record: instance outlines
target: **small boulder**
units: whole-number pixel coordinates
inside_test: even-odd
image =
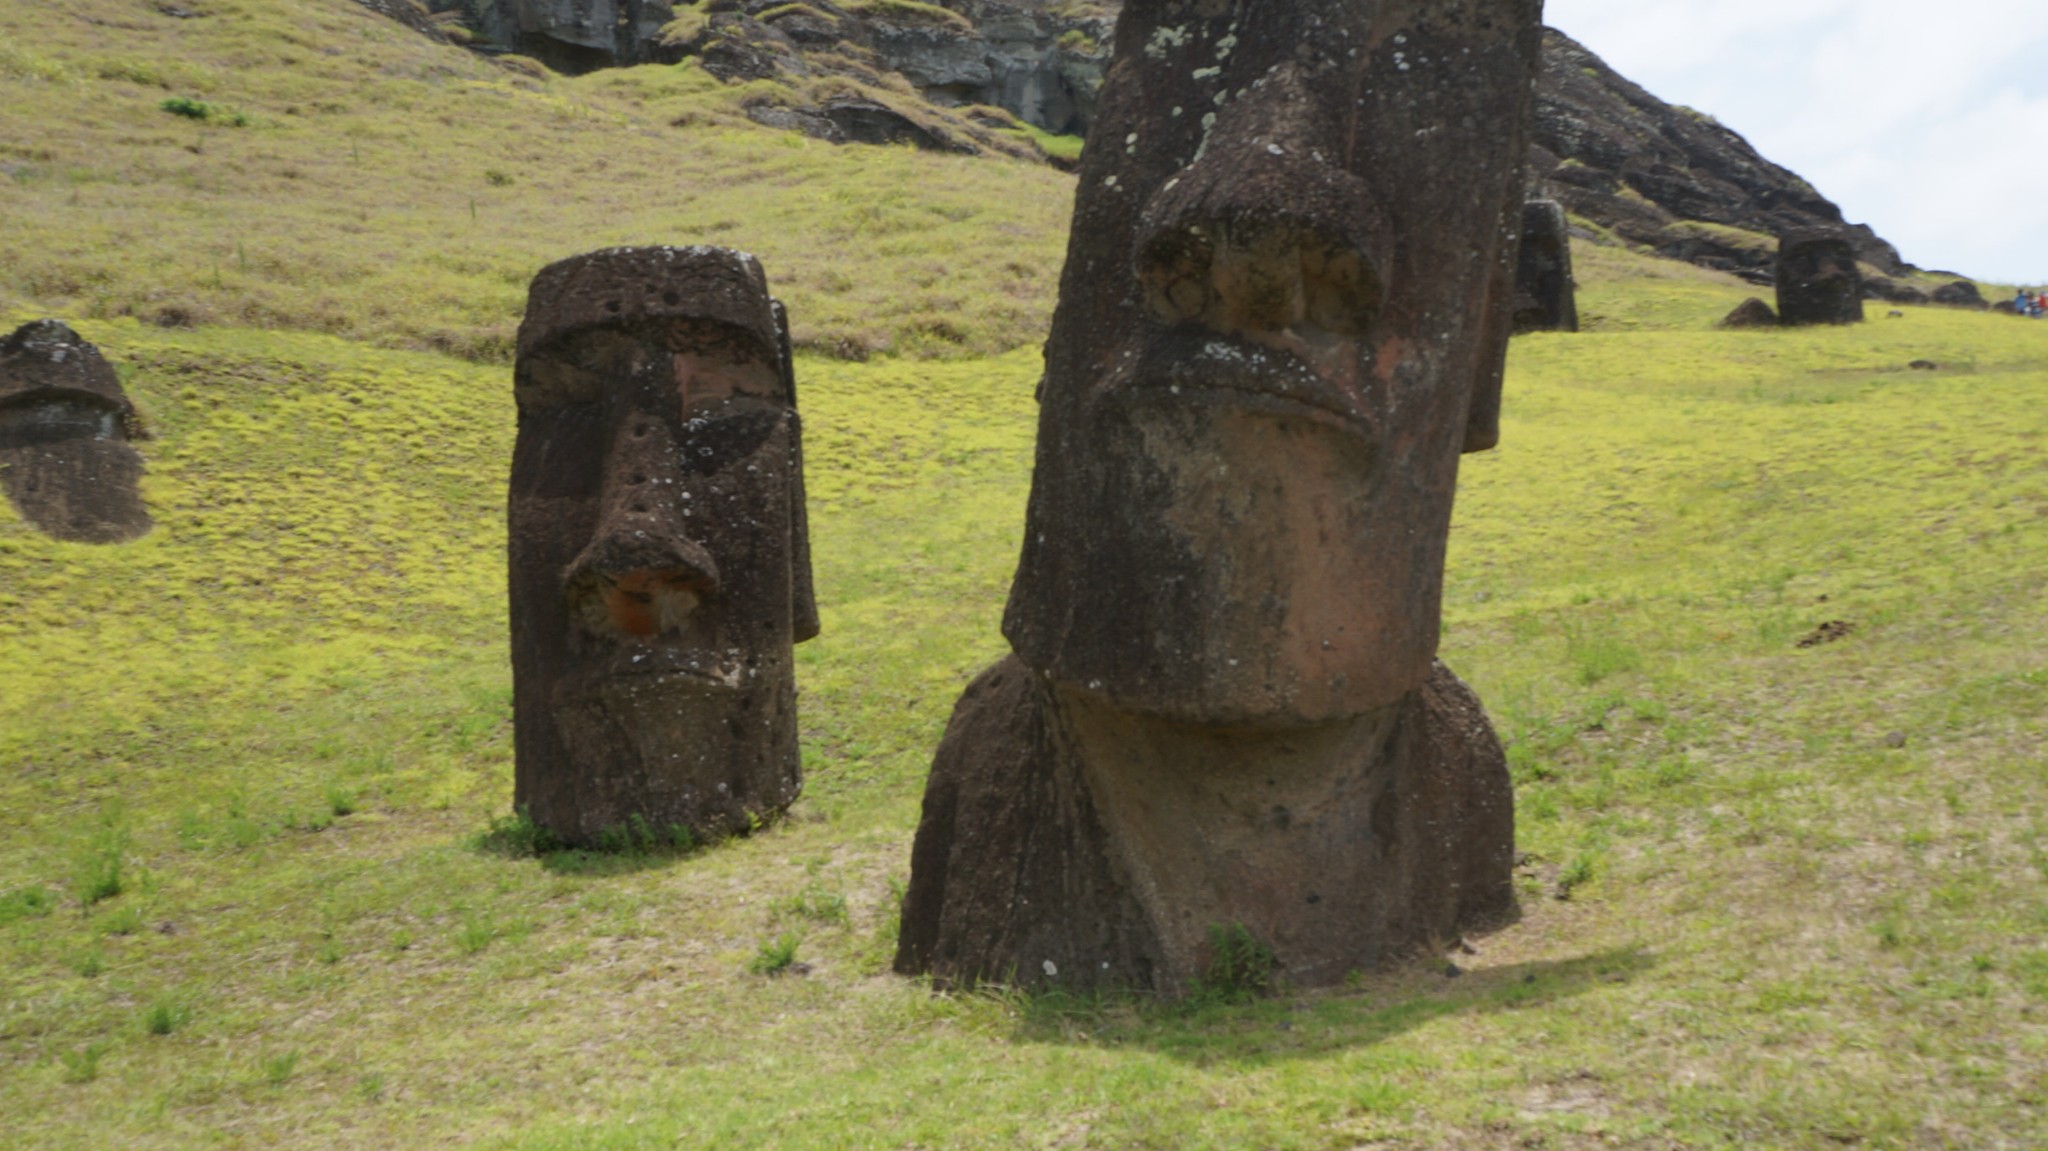
[[[1739,305],[1718,323],[1717,327],[1728,329],[1772,328],[1778,325],[1778,315],[1769,305],[1759,298],[1751,297]]]
[[[1915,304],[1924,304],[1928,302],[1928,295],[1920,289],[1880,276],[1865,278],[1863,289],[1865,298],[1881,300],[1892,303]]]
[[[1932,303],[1986,311],[1990,306],[1974,283],[1966,280],[1957,280],[1934,290],[1931,296]]]

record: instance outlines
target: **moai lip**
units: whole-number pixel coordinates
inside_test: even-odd
[[[515,804],[565,843],[591,844],[624,827],[663,833],[679,827],[704,840],[747,831],[782,814],[801,791],[792,646],[818,634],[809,558],[799,422],[785,317],[754,257],[727,249],[650,247],[607,249],[551,264],[534,279],[519,336],[515,380],[519,417],[509,496],[509,570],[515,697]]]
[[[1567,220],[1563,207],[1555,201],[1537,200],[1524,204],[1517,264],[1513,328],[1517,333],[1537,331],[1578,332],[1579,326]]]
[[[1786,326],[1859,323],[1864,321],[1863,283],[1853,244],[1845,234],[1832,229],[1804,229],[1781,235],[1776,274],[1779,323]]]
[[[1015,650],[963,695],[935,761],[913,862],[896,967],[940,980],[1183,989],[1203,977],[1209,927],[1242,926],[1271,948],[1288,978],[1324,983],[1511,908],[1512,802],[1501,753],[1475,698],[1435,660],[1445,548],[1460,453],[1494,446],[1522,213],[1522,166],[1541,13],[1533,0],[1377,3],[1354,0],[1160,0],[1126,5],[1080,180],[1068,258],[1050,339],[1025,543],[1002,629]]]
[[[130,541],[147,533],[154,525],[138,490],[145,465],[133,443],[140,421],[113,368],[96,348],[59,320],[40,320],[21,326],[0,342],[0,487],[23,520],[49,536],[72,542],[111,543]]]

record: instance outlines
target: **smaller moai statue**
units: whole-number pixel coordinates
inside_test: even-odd
[[[1578,332],[1579,326],[1567,220],[1562,206],[1553,200],[1535,200],[1523,205],[1519,253],[1517,260],[1513,325],[1515,332],[1549,331]]]
[[[1863,281],[1852,242],[1836,229],[1800,229],[1781,235],[1776,275],[1779,323],[1786,326],[1863,323]]]
[[[139,419],[114,370],[96,347],[59,320],[40,320],[21,326],[0,342],[0,484],[14,508],[35,529],[60,540],[89,543],[119,543],[139,538],[154,526],[138,490],[144,461],[132,442],[139,437]]]
[[[785,315],[753,256],[719,247],[645,247],[602,250],[552,264],[536,275],[518,337],[515,386],[519,417],[509,494],[509,588],[515,698],[515,805],[567,844],[588,845],[629,826],[663,834],[682,827],[701,841],[746,832],[783,814],[801,790],[792,645],[819,633],[811,576],[798,414]]]

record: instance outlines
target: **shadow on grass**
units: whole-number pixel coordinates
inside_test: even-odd
[[[1445,1016],[1540,1008],[1583,994],[1602,984],[1628,982],[1655,965],[1655,959],[1632,946],[1569,959],[1470,970],[1454,978],[1412,967],[1371,978],[1359,989],[1276,995],[1246,1002],[1198,998],[1177,1002],[1127,997],[1076,998],[1056,992],[1017,997],[1019,1040],[1142,1048],[1201,1065],[1253,1066],[1375,1045]]]
[[[494,819],[486,830],[473,837],[470,843],[472,850],[513,860],[536,859],[544,870],[557,875],[601,878],[664,868],[680,863],[718,844],[698,839],[683,827],[656,829],[637,819],[603,834],[596,846],[580,847],[563,843],[522,809],[512,816]]]

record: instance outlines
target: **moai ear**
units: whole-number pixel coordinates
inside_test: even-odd
[[[778,299],[771,302],[776,326],[779,369],[790,410],[790,474],[792,547],[791,551],[792,641],[801,643],[817,636],[821,628],[815,592],[808,532],[807,499],[804,477],[801,416],[798,410],[792,350],[786,306]]]
[[[1515,286],[1515,271],[1519,253],[1522,207],[1520,197],[1512,197],[1502,211],[1494,265],[1488,283],[1478,338],[1483,342],[1476,366],[1462,449],[1464,454],[1489,450],[1498,445],[1505,363],[1512,326]]]

